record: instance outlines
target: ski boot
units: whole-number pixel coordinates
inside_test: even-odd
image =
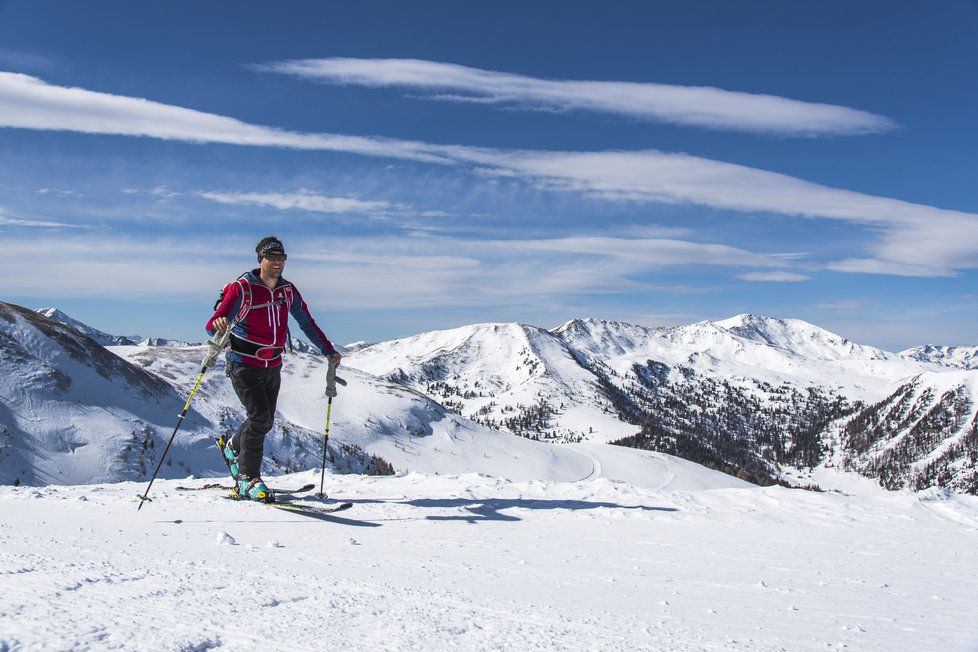
[[[230,473],[236,484],[240,475],[237,460],[237,455],[233,450],[231,446],[231,440],[230,438],[225,442],[223,443],[222,450],[227,465]]]
[[[275,496],[260,477],[251,478],[241,477],[238,481],[236,495],[238,499],[247,499],[269,503],[275,502]]]

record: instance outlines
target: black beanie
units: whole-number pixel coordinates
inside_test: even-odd
[[[259,263],[267,254],[275,252],[285,254],[284,244],[274,236],[269,236],[261,240],[256,247],[256,251]]]

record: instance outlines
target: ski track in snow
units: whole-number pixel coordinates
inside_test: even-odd
[[[601,478],[573,483],[533,481],[513,482],[481,475],[410,475],[393,477],[328,476],[329,493],[355,506],[325,522],[252,504],[222,500],[219,492],[177,492],[176,485],[203,481],[157,481],[152,501],[136,512],[137,483],[80,487],[0,487],[0,650],[226,649],[305,650],[443,650],[817,650],[974,650],[978,644],[978,499],[945,493],[849,495],[769,488],[672,491],[646,489]],[[275,478],[280,487],[318,481],[318,472]]]

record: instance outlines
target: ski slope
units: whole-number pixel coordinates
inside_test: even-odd
[[[670,483],[693,485],[697,479],[674,468],[645,488],[601,478],[574,482],[512,481],[485,476],[413,473],[391,477],[326,476],[329,493],[354,503],[354,509],[320,520],[224,499],[216,492],[177,492],[175,486],[203,481],[163,480],[154,485],[154,501],[136,512],[137,483],[86,486],[0,487],[0,650],[409,650],[825,650],[974,650],[978,644],[978,499],[934,490],[917,495],[870,490],[859,496],[778,488],[672,489]],[[313,471],[274,478],[280,486],[320,481]]]

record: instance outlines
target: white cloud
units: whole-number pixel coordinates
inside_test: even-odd
[[[878,273],[918,276],[946,276],[961,268],[978,268],[978,215],[949,210],[824,186],[778,173],[687,155],[648,150],[628,152],[487,152],[483,150],[467,156],[469,161],[511,176],[522,177],[549,189],[586,193],[617,202],[691,204],[745,213],[766,212],[809,218],[824,218],[871,226],[880,238],[868,246]],[[833,267],[840,271],[867,271],[844,260]]]
[[[42,188],[37,191],[38,194],[65,197],[74,197],[79,198],[85,196],[77,191],[53,188]]]
[[[232,118],[142,99],[115,95],[78,88],[49,85],[38,78],[18,73],[0,72],[0,126],[44,130],[57,130],[147,137],[201,143],[218,143],[313,150],[338,151],[442,163],[451,162],[435,152],[436,147],[408,141],[326,134],[300,133],[249,124]]]
[[[786,264],[776,257],[718,244],[707,244],[662,238],[628,239],[605,237],[572,237],[568,238],[496,242],[503,248],[607,256],[644,269],[661,266],[676,265],[759,266],[770,267],[782,267]]]
[[[325,83],[361,85],[371,87],[391,87],[454,92],[432,94],[428,98],[445,101],[514,105],[524,108],[561,111],[578,110],[608,113],[637,119],[716,129],[799,136],[830,134],[865,134],[893,129],[896,123],[886,117],[842,106],[800,101],[777,96],[730,91],[716,88],[647,83],[598,81],[551,80],[430,61],[409,59],[374,59],[326,58],[274,62],[255,67],[260,70],[288,74]]]
[[[789,272],[752,272],[738,275],[737,279],[754,282],[800,282],[810,280],[811,277],[801,274]]]
[[[31,218],[16,217],[9,214],[4,208],[0,207],[0,226],[30,227],[56,229],[67,228],[80,228],[80,225],[66,223],[54,220]]]
[[[501,240],[403,236],[376,238],[345,238],[339,241],[310,237],[289,246],[288,277],[298,284],[306,298],[341,309],[378,309],[432,306],[524,305],[569,296],[664,289],[639,280],[642,274],[669,265],[723,265],[782,266],[776,258],[723,246],[676,241],[603,238],[567,238],[551,240]],[[252,264],[252,244],[236,237],[227,240],[185,241],[177,239],[146,240],[135,238],[78,233],[40,238],[3,238],[6,249],[28,250],[45,265],[13,268],[6,282],[17,294],[29,296],[95,296],[125,298],[180,296],[211,296],[222,284]],[[171,251],[181,250],[180,265],[174,265]],[[322,283],[322,279],[343,279],[339,282]]]
[[[832,262],[825,266],[828,270],[839,272],[889,275],[913,277],[954,277],[959,275],[952,269],[937,267],[929,265],[925,266],[868,258],[870,259],[849,259]]]
[[[689,204],[739,212],[768,212],[792,216],[830,219],[871,226],[879,239],[866,246],[869,256],[863,261],[838,261],[830,267],[839,271],[867,272],[917,276],[948,276],[963,268],[978,268],[978,215],[949,210],[824,186],[778,173],[683,154],[657,151],[552,152],[509,150],[440,145],[391,139],[291,132],[248,124],[231,118],[145,100],[52,85],[25,75],[0,72],[0,126],[142,136],[188,141],[336,151],[464,166],[474,171],[522,179],[548,189],[584,193],[614,201]]]
[[[367,201],[350,198],[325,196],[305,189],[301,189],[296,192],[287,194],[270,192],[266,193],[250,192],[242,193],[209,191],[196,193],[201,197],[224,204],[267,206],[281,210],[298,209],[306,211],[332,214],[353,213],[383,213],[396,207],[387,201]]]

